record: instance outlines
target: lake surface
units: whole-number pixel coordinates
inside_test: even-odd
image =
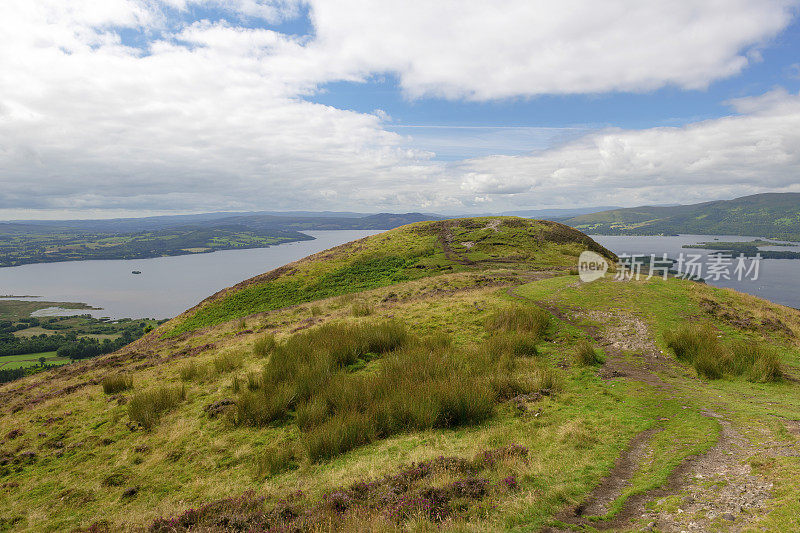
[[[740,281],[736,279],[711,281],[707,277],[707,283],[715,286],[732,288],[739,291],[755,295],[771,301],[800,309],[800,259],[765,259],[760,262],[758,280],[744,279]],[[688,254],[701,255],[703,264],[708,264],[707,256],[715,250],[695,249],[684,249],[683,245],[704,242],[714,242],[715,237],[718,241],[739,242],[753,241],[756,237],[712,235],[648,236],[606,236],[592,235],[594,240],[617,254],[656,254],[658,259],[666,252],[669,258],[677,259],[682,252],[685,258]],[[800,246],[778,247],[769,246],[760,249],[767,250],[800,251]]]
[[[209,253],[148,259],[84,261],[34,264],[0,269],[0,295],[34,295],[45,301],[68,302],[79,302],[103,309],[98,311],[82,310],[72,313],[57,310],[38,312],[37,315],[88,313],[98,317],[125,318],[170,318],[193,306],[219,290],[309,255],[344,243],[381,232],[376,230],[331,230],[327,231],[305,231],[316,240],[287,243],[267,248],[221,251]],[[137,275],[131,274],[135,269],[142,272]]]
[[[373,230],[337,230],[333,231],[307,231],[316,240],[291,243],[259,249],[221,251],[212,253],[137,260],[82,261],[26,265],[0,269],[0,295],[37,295],[44,301],[81,302],[102,309],[95,311],[80,310],[69,313],[59,309],[39,311],[38,315],[88,313],[115,318],[171,318],[221,289],[306,256],[343,243],[381,232]],[[761,260],[758,280],[730,280],[708,281],[712,285],[729,287],[793,307],[800,308],[800,260]],[[716,237],[721,241],[751,241],[754,237],[691,235],[673,237],[647,236],[592,236],[596,241],[618,254],[666,254],[676,260],[680,254],[698,254],[705,258],[713,250],[683,249],[682,245],[710,241]],[[800,246],[765,248],[800,252]],[[142,271],[139,275],[132,275],[133,270]]]

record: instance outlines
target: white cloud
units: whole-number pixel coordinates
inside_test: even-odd
[[[560,199],[570,199],[567,203],[584,205],[601,204],[627,204],[701,201],[773,190],[800,191],[800,96],[778,90],[759,97],[732,101],[737,111],[747,114],[705,121],[678,128],[655,128],[640,130],[608,130],[589,135],[561,147],[526,156],[497,156],[466,161],[458,165],[454,172],[463,175],[461,187],[473,194],[514,195],[505,202],[520,205],[557,204]]]
[[[668,83],[692,89],[740,71],[756,46],[789,22],[788,3],[777,0],[725,0],[672,3],[586,2],[538,2],[506,0],[501,9],[488,2],[310,2],[315,35],[295,37],[239,24],[256,18],[276,22],[299,13],[296,1],[216,0],[3,0],[0,11],[0,214],[24,210],[141,211],[305,208],[457,210],[475,204],[574,203],[574,194],[623,191],[626,198],[660,193],[659,180],[692,181],[692,192],[709,186],[748,191],[757,175],[766,188],[787,186],[797,169],[797,97],[783,93],[733,103],[744,116],[677,129],[602,132],[535,155],[483,158],[450,165],[436,160],[422,145],[389,130],[385,112],[358,113],[303,101],[326,81],[359,80],[385,72],[396,73],[408,94],[485,99],[552,93],[651,89]],[[173,10],[188,15],[190,7],[212,7],[230,13],[228,22],[176,21]],[[150,43],[145,50],[124,45],[119,28],[141,33]],[[471,139],[473,146],[488,146],[501,136]]]
[[[789,24],[795,0],[708,0],[669,2],[614,0],[597,1],[577,0],[505,0],[499,3],[482,0],[408,0],[401,2],[366,2],[362,0],[312,0],[318,47],[361,72],[389,71],[398,73],[404,88],[412,96],[430,95],[481,100],[525,95],[619,91],[646,91],[670,84],[689,89],[705,88],[710,82],[739,73],[750,62],[758,59],[757,46]]]

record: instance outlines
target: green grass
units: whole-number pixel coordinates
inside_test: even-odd
[[[275,348],[259,379],[249,377],[247,390],[240,389],[235,420],[237,424],[261,427],[271,424],[280,424],[292,418],[302,432],[307,457],[313,462],[331,459],[354,448],[401,432],[479,424],[491,417],[498,401],[536,390],[555,388],[558,382],[542,364],[527,369],[519,365],[516,358],[529,352],[518,353],[519,344],[510,342],[500,349],[495,336],[492,350],[479,349],[475,352],[453,348],[452,343],[439,337],[422,339],[412,338],[398,322],[385,322],[372,324],[333,324],[295,335]],[[376,361],[377,366],[373,372],[351,371],[355,364],[365,358]]]
[[[253,346],[253,354],[258,357],[263,358],[269,355],[276,349],[277,345],[274,335],[266,334],[256,340]]]
[[[66,309],[93,309],[85,303],[63,302],[35,301],[11,300],[0,299],[0,320],[10,320],[14,321],[22,318],[26,318],[30,317],[31,313],[43,309],[53,307],[58,307]]]
[[[675,354],[678,359],[692,365],[700,376],[710,379],[719,379],[726,375],[746,377],[748,380],[762,382],[780,380],[782,375],[780,360],[774,348],[767,346],[762,342],[754,339],[740,339],[732,343],[723,342],[717,332],[708,326],[690,324],[673,331],[666,332],[664,336],[666,344]]]
[[[534,306],[522,306],[517,305],[496,310],[487,320],[486,327],[491,332],[495,331],[518,332],[527,333],[532,338],[542,339],[550,323],[551,315],[544,310]]]
[[[128,390],[133,388],[133,378],[130,376],[122,374],[117,374],[115,375],[107,376],[102,381],[101,385],[105,394],[114,394]]]
[[[0,357],[0,368],[5,369],[26,368],[40,365],[40,358],[45,358],[45,364],[52,365],[63,365],[71,362],[70,358],[62,358],[57,356],[55,352],[39,352],[41,353],[24,354]]]
[[[127,409],[128,415],[131,421],[139,424],[144,428],[149,430],[154,428],[158,423],[162,415],[167,412],[178,406],[179,403],[185,399],[186,393],[185,387],[181,386],[163,386],[158,388],[137,393],[133,396],[127,405]]]
[[[578,365],[585,366],[591,366],[604,363],[603,358],[592,344],[585,340],[581,340],[576,347],[575,352],[575,360]]]
[[[567,269],[574,266],[576,256],[587,248],[606,254],[610,253],[579,232],[565,226],[510,217],[486,217],[460,220],[460,224],[443,225],[437,222],[416,223],[365,239],[357,245],[349,244],[327,254],[326,261],[303,261],[293,264],[291,271],[280,274],[268,281],[256,281],[204,304],[189,316],[180,319],[165,335],[172,336],[246,316],[339,295],[348,294],[433,275],[472,268],[470,261],[484,261],[494,266],[509,265],[536,265],[536,269],[547,268]],[[444,237],[450,242],[450,258],[446,257],[441,242]],[[463,247],[462,242],[475,242],[472,248]]]
[[[112,369],[135,377],[136,397],[145,392],[172,391],[171,401],[137,400],[142,412],[158,413],[148,431],[132,430],[129,404],[113,401],[86,383],[100,383],[110,368],[88,364],[84,371],[27,378],[0,415],[0,440],[17,428],[23,434],[0,445],[0,455],[13,459],[29,450],[37,454],[30,464],[0,466],[0,522],[21,530],[52,531],[87,529],[98,520],[107,520],[109,530],[146,526],[159,516],[169,517],[219,501],[259,502],[267,510],[288,501],[301,486],[304,509],[329,502],[332,493],[364,481],[389,479],[410,465],[442,456],[470,462],[482,451],[519,443],[530,450],[526,461],[511,461],[496,472],[483,472],[493,487],[513,473],[520,490],[491,490],[482,501],[458,500],[450,527],[455,530],[536,531],[553,524],[553,516],[582,502],[638,433],[658,425],[646,457],[607,517],[615,515],[629,497],[662,484],[682,458],[714,446],[720,429],[708,410],[726,418],[756,449],[794,447],[798,438],[787,424],[800,418],[800,391],[791,380],[718,379],[701,381],[664,346],[664,334],[692,321],[712,323],[726,348],[751,338],[759,342],[737,350],[740,362],[768,360],[761,352],[770,351],[789,375],[800,370],[800,350],[795,341],[774,331],[744,331],[704,311],[700,298],[752,310],[754,302],[734,293],[679,281],[577,284],[577,276],[558,276],[521,286],[516,294],[560,308],[570,321],[551,316],[545,328],[527,316],[535,306],[507,295],[510,259],[517,256],[521,270],[548,260],[561,261],[563,247],[535,247],[535,227],[518,238],[532,241],[528,248],[503,248],[504,226],[496,233],[482,221],[452,230],[453,254],[470,255],[462,241],[476,241],[474,257],[494,260],[482,265],[458,265],[469,272],[447,273],[443,252],[415,251],[421,259],[408,272],[438,276],[393,284],[391,288],[318,303],[317,324],[307,328],[310,306],[245,318],[251,333],[232,334],[236,321],[183,338],[151,342]],[[571,364],[588,325],[604,334],[633,316],[642,321],[670,370],[659,373],[664,389],[623,377],[602,380],[595,368]],[[769,531],[797,530],[800,468],[795,460],[759,454],[740,458],[775,485],[761,524]],[[274,281],[297,280],[307,285],[358,257],[359,251],[348,248],[326,260],[297,265],[298,273]],[[432,530],[439,526],[429,519],[404,516],[397,522],[380,522],[370,515],[349,516],[346,530]],[[362,252],[399,255],[385,233]],[[440,490],[455,479],[442,474],[413,490]],[[354,318],[350,312],[355,301],[373,306],[370,317]],[[188,368],[184,397],[173,381]],[[790,310],[776,308],[782,321],[795,328]],[[549,389],[550,395],[516,396],[522,391]],[[419,243],[415,235],[400,232],[403,245]],[[122,496],[126,487],[140,487],[134,497]],[[625,360],[637,365],[639,354],[627,353]],[[232,515],[215,514],[213,503],[208,520]],[[213,417],[209,406],[223,406]],[[381,300],[394,292],[390,305]],[[240,497],[253,489],[252,499]]]

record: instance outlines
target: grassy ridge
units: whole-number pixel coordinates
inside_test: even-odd
[[[574,266],[578,254],[588,248],[610,257],[614,255],[578,232],[560,224],[509,217],[485,217],[442,222],[422,222],[413,224],[342,246],[293,264],[290,268],[265,281],[261,275],[209,300],[177,319],[167,334],[171,336],[241,317],[342,294],[351,293],[448,272],[483,269],[487,267],[501,267],[567,270]]]

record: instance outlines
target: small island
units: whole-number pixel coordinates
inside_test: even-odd
[[[737,255],[742,254],[746,257],[754,257],[758,254],[765,259],[800,259],[800,252],[788,251],[761,250],[761,248],[769,246],[776,247],[787,247],[798,246],[794,243],[774,241],[770,241],[762,239],[756,239],[752,241],[738,242],[728,242],[715,240],[714,242],[704,242],[688,245],[683,245],[683,248],[690,249],[702,249],[713,250],[719,252],[726,252]]]

